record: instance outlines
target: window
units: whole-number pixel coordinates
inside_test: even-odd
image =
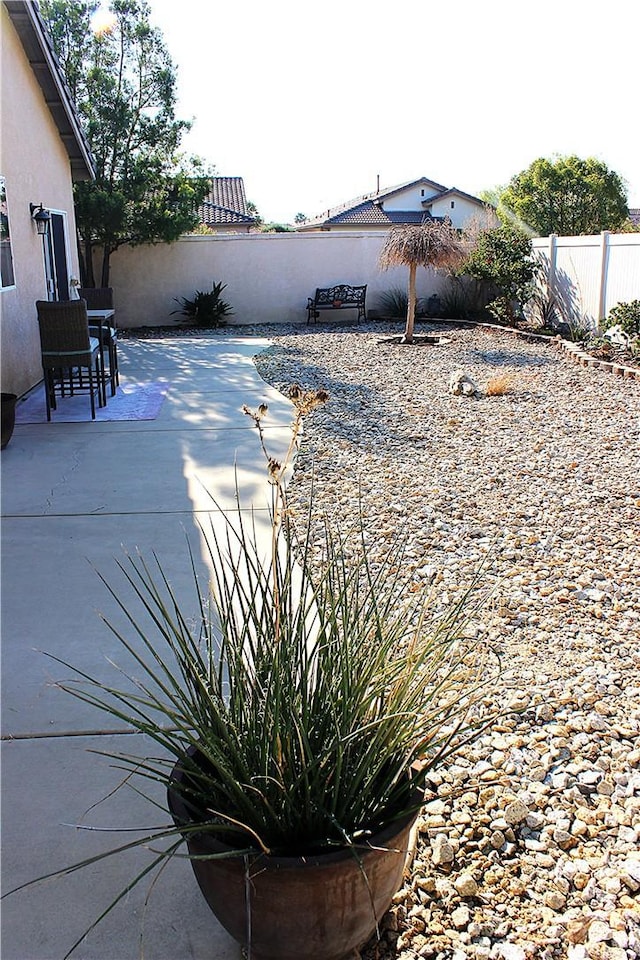
[[[455,207],[455,201],[452,200],[450,203],[451,209],[454,209]]]
[[[7,203],[5,183],[5,178],[0,175],[0,289],[3,289],[15,286],[15,280]]]

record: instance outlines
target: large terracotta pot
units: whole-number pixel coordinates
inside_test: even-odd
[[[0,410],[1,414],[1,442],[0,449],[4,449],[9,442],[13,433],[15,422],[15,410],[17,398],[17,394],[7,393],[2,393]]]
[[[351,956],[354,949],[367,941],[402,883],[403,870],[411,845],[411,831],[417,817],[416,812],[368,839],[368,849],[360,850],[360,864],[348,849],[306,857],[232,856],[214,860],[191,860],[192,866],[202,893],[217,918],[234,939],[250,950],[250,960],[342,960]],[[195,856],[225,853],[232,850],[210,835],[188,833],[186,837],[190,855]],[[168,793],[169,809],[178,828],[192,822],[189,808],[178,791],[170,787]],[[184,775],[178,763],[173,774],[174,782],[180,782]]]

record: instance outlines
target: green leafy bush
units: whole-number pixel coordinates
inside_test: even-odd
[[[214,284],[211,292],[196,291],[194,298],[191,300],[187,298],[174,298],[176,302],[180,304],[180,309],[174,310],[172,314],[180,313],[184,319],[178,322],[193,324],[198,327],[215,328],[225,325],[227,317],[231,316],[233,312],[229,303],[221,299],[221,294],[227,285],[220,282]]]
[[[509,225],[481,232],[474,240],[472,248],[458,272],[487,284],[492,284],[497,294],[488,305],[489,312],[501,321],[514,327],[522,317],[522,307],[534,293],[533,281],[538,268],[532,257],[531,241],[528,236]]]
[[[619,325],[624,332],[631,337],[640,336],[640,299],[628,302],[623,302],[619,303],[609,311],[608,317],[604,319],[601,324],[605,331],[613,326]]]

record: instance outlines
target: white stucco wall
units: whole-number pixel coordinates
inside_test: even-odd
[[[186,237],[174,244],[122,248],[112,255],[111,282],[113,286],[119,324],[127,328],[172,323],[171,311],[177,308],[174,297],[192,297],[195,290],[209,290],[213,281],[227,283],[223,296],[234,308],[232,323],[305,322],[307,297],[312,296],[317,288],[342,282],[358,285],[367,283],[367,309],[376,308],[377,295],[394,287],[406,290],[409,271],[403,267],[382,272],[376,264],[386,235],[367,233],[299,233],[204,236]],[[431,270],[419,269],[417,278],[418,296],[428,296],[442,288],[445,278]],[[327,316],[345,320],[355,315],[342,310]]]
[[[0,3],[1,90],[0,175],[5,177],[16,286],[0,293],[0,331],[2,391],[22,394],[42,378],[35,301],[46,297],[46,289],[42,238],[38,236],[30,212],[30,203],[42,203],[47,209],[66,213],[70,244],[70,266],[72,275],[78,275],[72,186],[69,158],[21,44],[4,6]]]

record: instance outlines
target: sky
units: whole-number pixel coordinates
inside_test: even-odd
[[[266,221],[291,223],[298,212],[310,217],[358,196],[386,187],[423,177],[474,195],[505,184],[537,158],[572,154],[597,157],[626,181],[629,207],[640,207],[640,133],[637,120],[638,75],[632,52],[637,23],[630,0],[610,0],[604,5],[588,0],[538,0],[534,5],[492,0],[452,0],[437,4],[424,0],[312,0],[150,0],[152,23],[160,28],[178,73],[178,117],[194,121],[182,147],[212,163],[218,176],[243,176],[246,194]]]

